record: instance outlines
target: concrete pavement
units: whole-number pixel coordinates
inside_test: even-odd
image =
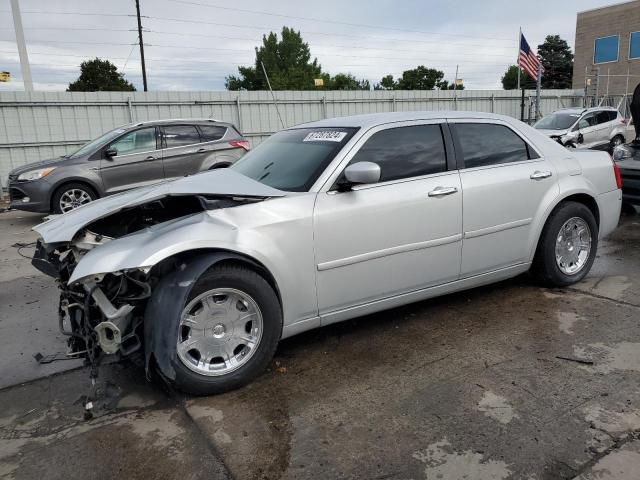
[[[86,371],[77,370],[0,391],[0,478],[176,478],[301,479],[312,478],[489,479],[638,478],[640,467],[640,249],[640,217],[625,217],[619,229],[602,245],[590,276],[574,288],[549,290],[536,286],[527,276],[326,327],[283,341],[268,371],[246,388],[220,396],[195,398],[166,393],[154,383],[148,383],[142,370],[132,365],[112,365],[100,371],[101,401],[96,407],[97,418],[84,423],[81,407],[73,403],[88,388]],[[32,315],[39,332],[54,320],[55,307],[48,298],[37,316],[22,290],[11,290],[20,277],[3,283],[0,295],[9,290],[13,307],[3,307],[1,319]],[[0,335],[3,380],[10,368],[4,346],[38,334],[15,329],[12,340]],[[33,288],[44,295],[49,287],[44,277],[31,277]]]

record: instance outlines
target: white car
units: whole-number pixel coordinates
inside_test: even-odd
[[[33,262],[36,267],[57,278],[62,292],[60,327],[69,336],[70,355],[85,356],[94,367],[103,356],[144,351],[147,364],[180,389],[199,395],[220,392],[246,384],[268,364],[280,339],[321,326],[424,299],[509,278],[530,270],[545,285],[566,286],[585,277],[595,258],[598,241],[617,226],[621,205],[621,186],[617,168],[606,152],[569,151],[522,122],[504,116],[471,112],[397,112],[329,119],[297,126],[273,135],[228,169],[207,172],[95,201],[35,227],[41,237]]]
[[[570,148],[599,149],[608,149],[612,150],[634,136],[632,130],[628,125],[628,121],[620,113],[617,109],[610,107],[598,107],[589,109],[579,108],[562,109],[544,117],[534,124],[534,128],[563,145]]]

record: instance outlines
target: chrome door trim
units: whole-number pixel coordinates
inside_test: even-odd
[[[533,218],[526,218],[528,219],[523,219],[480,229],[466,232],[464,232],[464,238],[474,238],[486,235],[495,233],[506,230],[520,227],[528,225],[532,222]]]
[[[457,242],[463,239],[461,234],[457,234],[451,236],[443,237],[426,241],[419,242],[402,245],[369,252],[353,256],[325,262],[317,264],[317,271],[323,271],[359,263],[374,259],[381,258],[397,254],[430,248]]]

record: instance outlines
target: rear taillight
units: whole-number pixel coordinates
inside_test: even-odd
[[[229,145],[235,148],[242,148],[247,151],[249,151],[251,147],[249,142],[245,140],[233,140],[229,142]]]
[[[615,178],[616,180],[617,188],[620,189],[622,188],[622,180],[620,171],[618,166],[612,156],[611,158],[613,165]]]

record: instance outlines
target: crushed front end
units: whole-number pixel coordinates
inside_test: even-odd
[[[39,240],[32,262],[35,268],[56,279],[60,292],[58,315],[59,330],[68,337],[68,356],[85,359],[86,363],[92,367],[92,376],[97,376],[97,369],[105,354],[120,357],[130,355],[140,350],[142,346],[142,322],[146,303],[151,293],[147,270],[141,269],[103,274],[69,285],[68,281],[78,262],[87,251],[111,239],[85,231],[82,237],[69,244],[48,245]]]

